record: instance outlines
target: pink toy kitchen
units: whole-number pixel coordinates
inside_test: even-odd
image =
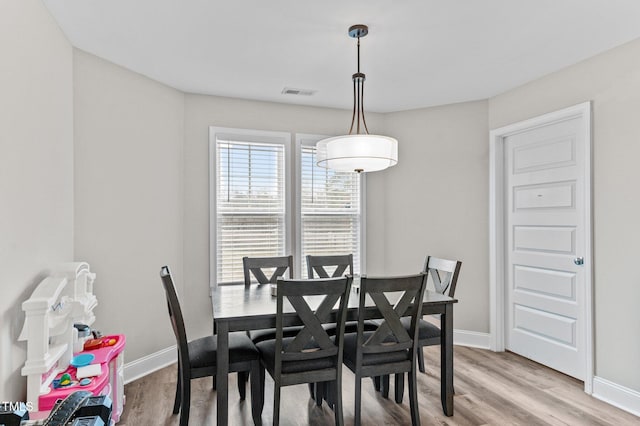
[[[34,291],[30,298],[22,303],[22,308],[25,313],[25,321],[19,340],[27,342],[27,359],[20,373],[27,378],[27,399],[32,405],[32,418],[44,417],[53,409],[56,402],[77,391],[87,391],[96,396],[108,396],[112,403],[110,424],[116,424],[120,419],[125,401],[123,374],[123,357],[126,340],[123,334],[102,335],[91,327],[95,320],[93,311],[98,302],[92,290],[96,276],[85,261],[64,265],[43,280]]]

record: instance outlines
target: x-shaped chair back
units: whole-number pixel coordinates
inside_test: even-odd
[[[275,284],[278,278],[283,277],[288,268],[289,274],[289,278],[293,278],[293,256],[284,256],[280,257],[243,257],[244,279],[244,283],[247,288],[251,283],[251,275],[253,275],[258,283],[259,284]],[[265,273],[265,269],[274,269],[270,277],[268,277]]]
[[[417,320],[421,315],[423,298],[427,275],[423,273],[417,275],[388,278],[361,278],[359,311],[363,313],[366,308],[366,300],[367,296],[373,301],[383,320],[376,331],[364,341],[364,321],[368,315],[359,314],[358,323],[358,351],[357,358],[360,363],[363,354],[392,352],[409,349],[414,351],[417,334],[416,325]],[[412,316],[411,327],[409,332],[402,326],[401,317]],[[400,297],[392,304],[387,295],[401,291]]]
[[[449,260],[428,256],[425,262],[424,272],[428,274],[431,278],[434,286],[435,291],[441,294],[445,294],[450,297],[454,297],[458,277],[462,262],[458,261]]]
[[[339,277],[345,275],[345,272],[352,276],[353,272],[353,257],[352,253],[347,255],[321,256],[308,255],[306,256],[308,276],[309,280],[314,278],[314,273],[320,278],[329,278],[330,276],[324,267],[331,267],[335,266],[335,269],[330,277]]]
[[[297,280],[277,279],[276,355],[275,372],[279,376],[282,362],[293,361],[299,361],[338,356],[337,365],[342,363],[342,337],[346,315],[346,311],[352,278],[348,277],[308,280]],[[283,347],[283,320],[285,300],[287,300],[304,326],[287,345]],[[334,321],[330,314],[338,303],[338,315],[336,323],[340,331],[337,338],[334,342],[321,325]],[[305,297],[312,296],[320,298],[324,296],[314,311]]]

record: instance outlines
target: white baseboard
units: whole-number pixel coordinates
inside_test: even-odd
[[[152,373],[167,366],[177,362],[177,350],[175,345],[174,345],[151,354],[130,362],[124,364],[124,383],[126,384]]]
[[[456,345],[472,347],[484,349],[490,349],[490,335],[486,333],[464,330],[458,330],[454,329],[454,344]]]
[[[593,381],[593,391],[592,396],[614,406],[640,417],[640,392],[633,390],[596,376]]]

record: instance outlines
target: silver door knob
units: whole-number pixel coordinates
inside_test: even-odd
[[[579,266],[584,264],[584,258],[582,257],[578,257],[574,259],[574,263]]]

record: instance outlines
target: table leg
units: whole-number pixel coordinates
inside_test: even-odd
[[[228,342],[229,336],[228,325],[224,322],[217,322],[217,409],[217,425],[222,426],[228,424],[228,391],[229,347]]]
[[[445,313],[441,315],[441,398],[443,410],[446,416],[453,416],[454,407],[453,394],[453,377],[454,373],[453,368],[453,304],[445,304]]]

